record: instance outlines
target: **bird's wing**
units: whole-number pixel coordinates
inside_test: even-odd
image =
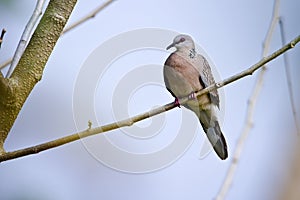
[[[167,58],[167,59],[164,64],[164,74],[163,72],[164,76],[164,79],[165,85],[167,89],[172,95],[172,96],[176,98],[175,94],[173,93],[170,87],[170,84],[166,74],[168,73],[166,71],[171,64],[172,56],[176,55],[173,53]]]
[[[208,62],[202,55],[198,54],[198,55],[200,59],[200,63],[201,67],[199,67],[199,74],[200,72],[199,80],[201,84],[205,88],[213,84],[215,84],[215,81],[210,67]],[[209,92],[209,97],[212,103],[218,107],[219,109],[219,101],[220,103],[218,92],[217,90],[212,90],[214,91]]]

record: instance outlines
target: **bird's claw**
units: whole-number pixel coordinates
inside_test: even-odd
[[[196,98],[195,92],[193,92],[189,94],[188,97],[189,100],[195,100]]]
[[[174,105],[179,107],[180,109],[180,103],[178,98],[175,98]]]

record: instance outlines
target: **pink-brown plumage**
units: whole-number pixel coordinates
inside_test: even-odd
[[[185,97],[210,85],[215,83],[210,67],[206,59],[201,55],[196,53],[194,43],[191,37],[187,35],[177,35],[174,39],[172,44],[167,48],[175,47],[176,51],[171,54],[167,59],[164,66],[164,79],[166,87],[175,98],[180,98]],[[190,100],[186,103],[183,106],[193,111],[197,116],[209,140],[217,154],[222,159],[226,159],[228,156],[226,141],[221,131],[215,111],[216,108],[219,108],[219,96],[217,90],[215,90],[207,94],[200,96],[195,99]]]

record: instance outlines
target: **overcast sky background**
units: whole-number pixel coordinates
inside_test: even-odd
[[[5,148],[10,151],[34,145],[77,132],[73,117],[72,100],[77,77],[85,61],[91,53],[104,42],[115,36],[127,31],[146,28],[156,28],[189,34],[204,50],[216,67],[221,77],[226,78],[245,69],[260,60],[262,52],[262,46],[272,15],[274,0],[256,1],[221,1],[217,0],[207,1],[129,1],[121,0],[113,3],[95,17],[60,38],[47,64],[42,80],[37,84],[24,106],[5,144]],[[257,77],[256,74],[224,87],[224,118],[222,129],[226,136],[229,148],[229,158],[225,161],[220,161],[213,152],[203,159],[198,159],[204,136],[201,129],[197,129],[197,134],[184,154],[172,164],[153,172],[137,174],[120,172],[105,165],[94,158],[80,141],[34,155],[2,163],[0,167],[0,187],[1,199],[76,199],[213,199],[219,190],[232,160],[232,156],[245,121],[247,102]],[[293,156],[294,145],[297,139],[290,103],[282,56],[270,63],[265,76],[265,81],[255,109],[253,128],[247,140],[230,190],[226,199],[275,199],[289,174],[289,162]],[[120,79],[136,66],[151,64],[162,65],[169,53],[162,51],[149,51],[145,50],[126,55],[116,61],[103,79],[98,82],[99,91],[94,98],[102,103],[95,104],[95,112],[101,123],[108,123],[114,120],[111,114],[111,106],[107,100],[100,98],[113,95],[112,91]],[[35,6],[36,1],[0,1],[1,27],[7,30],[0,52],[0,64],[12,56],[25,26]],[[116,144],[129,151],[149,152],[161,148],[172,141],[178,131],[178,116],[184,111],[175,109],[165,115],[167,133],[174,134],[170,136],[158,135],[142,140],[128,136],[119,130],[106,135]],[[148,110],[155,105],[162,105],[174,100],[170,94],[161,87],[152,86],[139,88],[128,104],[129,114],[140,113]],[[299,16],[300,1],[286,0],[280,3],[280,15],[283,19],[286,30],[286,38],[288,42],[300,33]],[[299,46],[287,53],[291,67],[293,88],[299,116],[300,84],[299,77],[300,49]],[[79,1],[70,19],[70,23],[75,21],[103,2],[91,0],[89,2]],[[270,53],[281,47],[280,33],[278,25],[273,35]],[[139,123],[141,127],[146,126],[148,122]],[[164,44],[170,43],[173,38],[169,38]]]

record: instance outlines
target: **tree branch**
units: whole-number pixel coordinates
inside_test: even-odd
[[[12,58],[9,59],[4,62],[0,64],[0,70],[4,68],[10,64],[12,62]]]
[[[4,100],[5,96],[1,94],[6,94],[8,93],[7,90],[9,87],[7,79],[4,78],[2,73],[0,73],[0,105]],[[1,109],[1,105],[0,107]]]
[[[63,34],[64,34],[69,31],[75,28],[79,25],[96,16],[99,12],[105,8],[111,3],[115,0],[109,0],[107,1],[94,10],[90,12],[86,15],[80,19],[64,29],[62,33]],[[4,62],[5,63],[0,64],[0,70],[4,68],[12,62],[12,58],[11,58]]]
[[[1,47],[5,33],[6,33],[6,30],[4,29],[3,28],[0,36],[0,49]]]
[[[130,126],[136,122],[140,121],[145,119],[167,111],[172,109],[176,107],[174,103],[169,103],[165,105],[133,117],[131,118],[109,124],[102,126],[94,128],[89,128],[86,130],[64,137],[55,140],[30,147],[10,152],[7,152],[1,155],[0,156],[0,162],[17,158],[37,153],[69,143],[80,139],[86,137],[105,132],[120,128],[121,127]],[[270,55],[262,59],[257,63],[249,68],[241,72],[226,79],[215,84],[211,85],[206,88],[195,93],[198,96],[202,95],[211,91],[222,87],[228,84],[238,80],[249,75],[252,75],[256,70],[260,68],[264,65],[295,46],[300,40],[300,35],[286,45],[281,48]],[[182,104],[188,101],[188,96],[179,100],[181,104]]]
[[[298,136],[300,136],[300,132],[299,121],[296,110],[296,106],[295,106],[293,90],[292,83],[292,79],[291,75],[290,66],[288,60],[287,54],[285,54],[283,55],[284,61],[284,63],[286,75],[288,89],[290,96],[290,101],[293,115],[294,121],[296,128],[296,132]],[[280,17],[279,22],[279,24],[281,36],[282,44],[284,44],[286,43],[284,27],[282,19]]]
[[[81,24],[94,17],[102,10],[105,8],[115,0],[109,0],[107,1],[89,13],[77,21],[70,25],[64,29],[63,34],[73,29]]]
[[[232,160],[223,183],[215,200],[223,200],[228,192],[231,186],[235,172],[237,168],[241,153],[248,135],[253,126],[253,119],[254,109],[264,81],[264,77],[266,70],[266,68],[263,64],[261,69],[256,82],[250,98],[249,97],[248,104],[245,124],[243,128],[242,132],[238,140],[236,148],[233,154]],[[263,46],[262,58],[266,56],[269,50],[273,33],[279,18],[278,16],[280,0],[275,0],[272,19],[268,30],[266,36]]]
[[[33,13],[28,22],[22,35],[15,53],[12,60],[10,67],[7,73],[6,78],[9,78],[19,61],[24,52],[28,42],[30,39],[32,33],[36,24],[37,23],[39,18],[42,14],[42,10],[44,6],[45,0],[38,0],[35,8]]]
[[[0,103],[0,155],[4,153],[3,144],[24,103],[35,85],[41,79],[45,66],[62,31],[77,1],[78,0],[50,0],[50,1],[45,13],[32,36],[30,41],[10,78],[5,79],[1,77],[0,85],[1,91],[0,95],[2,100]]]

